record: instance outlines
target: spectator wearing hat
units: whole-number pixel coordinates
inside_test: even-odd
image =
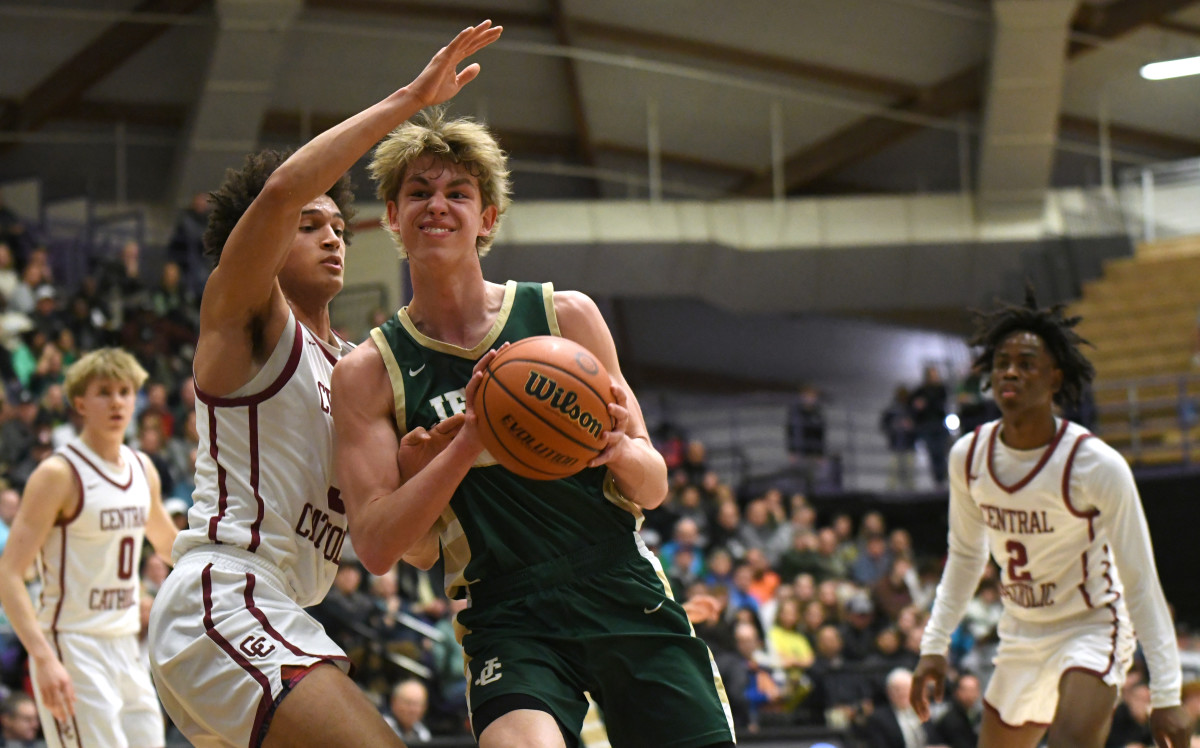
[[[14,417],[7,419],[0,426],[0,468],[7,472],[14,468],[28,456],[36,438],[35,425],[38,412],[38,405],[33,393],[26,389],[21,389],[13,399]]]
[[[845,604],[846,619],[839,627],[843,645],[843,654],[848,661],[863,662],[874,651],[875,625],[875,609],[870,597],[864,592],[856,592]]]
[[[49,341],[57,338],[60,330],[66,325],[58,306],[55,288],[47,283],[38,287],[34,293],[34,307],[29,316],[35,329],[41,330],[46,336]]]
[[[188,512],[191,505],[189,501],[179,497],[172,497],[164,500],[163,503],[164,508],[176,526],[181,531],[187,529],[188,525]]]

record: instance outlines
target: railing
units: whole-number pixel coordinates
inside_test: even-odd
[[[751,479],[756,483],[774,478],[784,482],[794,481],[802,472],[814,471],[813,479],[825,486],[835,483],[844,490],[877,490],[887,485],[890,457],[879,424],[879,415],[889,394],[871,391],[855,395],[847,394],[830,398],[823,406],[826,428],[825,452],[828,457],[822,464],[805,466],[792,460],[786,449],[787,410],[796,395],[783,392],[761,392],[724,395],[647,391],[638,394],[651,433],[665,421],[682,430],[689,439],[698,439],[705,444],[708,466],[728,484],[737,487]],[[921,483],[927,477],[919,472]]]
[[[1200,372],[1180,373],[1098,383],[1094,388],[1099,416],[1098,434],[1113,446],[1119,449],[1135,466],[1174,463],[1188,465],[1200,456],[1197,450],[1200,433]]]
[[[1147,242],[1178,236],[1200,233],[1200,214],[1195,207],[1200,201],[1200,158],[1159,164],[1124,170],[1120,177],[1120,201],[1126,217],[1127,232],[1134,240]]]

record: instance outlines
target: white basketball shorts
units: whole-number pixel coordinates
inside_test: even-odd
[[[165,745],[164,721],[151,679],[141,659],[136,634],[107,637],[61,632],[47,635],[71,679],[76,694],[75,715],[64,722],[57,722],[42,702],[36,667],[30,661],[35,697],[46,743],[49,748],[79,748],[83,746],[110,746],[117,748]]]
[[[1059,681],[1068,670],[1080,670],[1091,673],[1120,690],[1133,659],[1135,643],[1131,624],[1124,607],[1109,606],[1095,610],[1076,620],[1043,624],[1022,622],[1005,615],[998,626],[1000,641],[994,662],[995,668],[985,694],[985,702],[997,710],[1003,722],[1011,727],[1029,724],[1050,725],[1057,709]]]
[[[283,591],[287,589],[277,569],[250,553],[238,548],[209,546],[188,551],[168,577],[154,600],[149,629],[151,668],[159,696],[173,722],[191,743],[199,748],[232,745],[257,747],[265,736],[274,710],[289,688],[318,664],[329,662],[349,671],[350,661],[319,624]]]

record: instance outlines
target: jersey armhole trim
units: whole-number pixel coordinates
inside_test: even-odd
[[[547,282],[542,284],[542,292],[543,302],[547,323],[551,334],[558,337],[563,337],[558,324],[554,303],[554,288],[552,282]]]
[[[371,330],[370,337],[378,349],[388,374],[393,393],[394,420],[399,436],[403,437],[407,432],[406,421],[406,402],[402,370],[381,328],[377,327]]]
[[[301,357],[303,345],[303,325],[293,317],[294,335],[292,346],[288,359],[282,370],[275,380],[262,391],[258,393],[236,397],[218,397],[206,393],[197,386],[196,391],[196,398],[211,408],[220,407],[233,407],[254,405],[268,400],[280,391],[296,371]]]

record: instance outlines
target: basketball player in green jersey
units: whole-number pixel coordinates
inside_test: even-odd
[[[410,264],[412,301],[335,367],[332,382],[336,465],[356,553],[372,573],[383,573],[402,558],[425,569],[443,555],[448,595],[470,600],[455,623],[468,660],[468,701],[474,733],[482,748],[517,745],[545,748],[577,746],[589,692],[604,712],[611,744],[695,748],[733,744],[732,721],[722,683],[706,646],[694,634],[657,561],[636,535],[643,509],[659,506],[667,491],[667,472],[662,458],[651,445],[638,402],[622,376],[613,339],[593,300],[578,292],[555,292],[549,284],[488,282],[483,276],[479,258],[489,247],[510,199],[505,156],[484,126],[434,111],[397,129],[377,146],[370,169],[388,209],[384,223]],[[548,333],[580,342],[603,362],[612,379],[614,427],[606,433],[607,446],[580,474],[559,480],[535,482],[502,469],[482,448],[471,402],[488,362],[505,343]]]

